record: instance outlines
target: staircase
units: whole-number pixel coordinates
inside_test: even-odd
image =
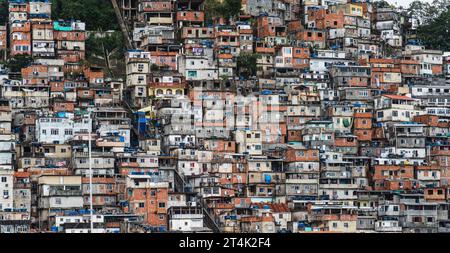
[[[131,33],[129,31],[127,26],[124,21],[120,11],[119,4],[118,6],[117,0],[111,0],[111,2],[119,23],[121,31],[122,31],[125,43],[127,50],[131,50],[136,48],[136,46],[134,42],[131,37]]]
[[[202,199],[199,202],[199,203],[202,208],[204,215],[204,220],[205,224],[207,227],[212,229],[214,233],[219,233],[221,232],[219,227],[213,216],[210,213],[207,207],[204,203]]]

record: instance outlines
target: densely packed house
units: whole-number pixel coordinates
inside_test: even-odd
[[[378,8],[369,0],[243,0],[240,14],[227,17],[205,13],[205,0],[113,0],[127,45],[124,79],[108,78],[103,68],[86,63],[86,24],[81,20],[52,20],[50,0],[9,0],[9,22],[0,28],[0,50],[8,50],[9,56],[30,55],[34,61],[17,73],[0,68],[0,233],[47,232],[88,233],[92,222],[96,233],[141,232],[391,232],[450,232],[449,202],[450,198],[450,53],[424,48],[416,38],[417,20],[394,8]],[[91,202],[95,215],[89,215]]]

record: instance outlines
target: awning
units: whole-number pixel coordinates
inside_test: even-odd
[[[147,106],[149,107],[145,107],[137,111],[140,112],[148,112],[152,111],[152,106]]]

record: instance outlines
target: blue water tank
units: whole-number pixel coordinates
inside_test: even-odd
[[[265,179],[265,183],[270,183],[271,181],[271,175],[266,174],[264,177]]]

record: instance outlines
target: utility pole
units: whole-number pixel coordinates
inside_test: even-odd
[[[89,168],[89,187],[90,207],[90,233],[93,233],[93,227],[94,229],[93,220],[93,207],[92,180],[92,174],[93,176],[92,169],[92,163],[91,150],[92,152],[91,142],[92,126],[91,111],[88,112],[90,113],[88,113],[91,126],[91,130],[89,131],[88,140],[88,148]]]

